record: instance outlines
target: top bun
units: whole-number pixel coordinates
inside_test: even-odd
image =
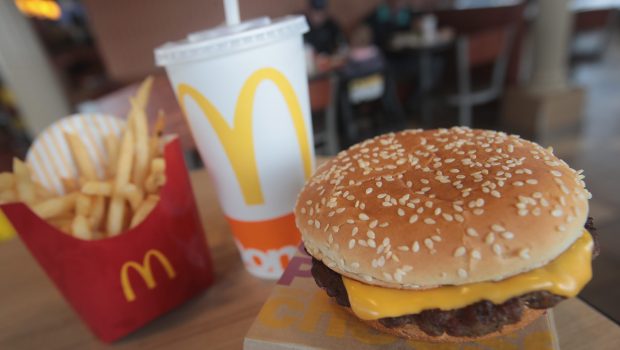
[[[411,130],[379,136],[355,145],[319,167],[299,195],[295,210],[296,222],[308,252],[338,273],[365,283],[394,288],[413,289],[499,280],[545,265],[563,252],[582,235],[587,217],[589,192],[585,188],[581,173],[574,170],[547,149],[518,137],[500,132],[455,127],[450,129]]]

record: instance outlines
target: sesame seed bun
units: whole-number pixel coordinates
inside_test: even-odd
[[[377,320],[366,321],[361,320],[366,324],[382,332],[394,335],[403,338],[427,342],[444,343],[457,343],[477,341],[504,335],[509,334],[525,327],[536,320],[541,316],[545,314],[546,310],[538,310],[525,308],[519,321],[513,324],[504,325],[500,330],[477,337],[453,336],[445,333],[439,336],[433,336],[429,335],[423,331],[415,324],[411,323],[405,324],[401,326],[390,328],[384,326]]]
[[[585,188],[581,174],[556,157],[551,150],[513,135],[492,131],[460,128],[429,130],[411,130],[379,136],[353,146],[321,166],[299,194],[295,210],[296,222],[309,253],[340,274],[369,284],[393,288],[418,289],[499,280],[540,267],[560,255],[581,236],[587,218],[589,193]]]

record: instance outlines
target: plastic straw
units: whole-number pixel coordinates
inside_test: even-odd
[[[226,21],[226,24],[230,26],[231,25],[235,25],[240,23],[240,18],[238,1],[236,0],[224,0],[224,5]]]

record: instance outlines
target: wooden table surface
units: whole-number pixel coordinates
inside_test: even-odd
[[[0,244],[0,349],[95,349],[111,347],[122,349],[241,349],[244,336],[271,290],[275,282],[256,279],[245,272],[217,202],[213,188],[205,171],[198,171],[191,174],[194,189],[216,269],[216,283],[202,295],[150,324],[141,330],[112,345],[103,344],[94,337],[62,298],[29,254],[24,245],[17,239]],[[562,349],[617,349],[620,343],[620,327],[578,299],[563,302],[555,308],[555,319]]]

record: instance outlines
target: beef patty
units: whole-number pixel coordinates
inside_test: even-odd
[[[565,298],[546,291],[535,291],[508,300],[501,304],[497,305],[485,300],[457,309],[445,311],[438,309],[429,309],[416,314],[411,314],[395,317],[382,318],[378,320],[384,327],[392,328],[412,323],[416,324],[419,328],[429,335],[438,337],[444,333],[455,336],[477,337],[500,330],[505,325],[518,322],[525,308],[538,309],[544,309],[553,307]],[[345,307],[350,307],[348,295],[343,283],[341,275],[330,269],[320,261],[313,258],[311,272],[318,286],[326,290],[327,294],[335,299],[338,304]],[[588,218],[585,228],[592,234],[594,242],[593,258],[599,255],[599,247],[597,237],[592,218]]]

